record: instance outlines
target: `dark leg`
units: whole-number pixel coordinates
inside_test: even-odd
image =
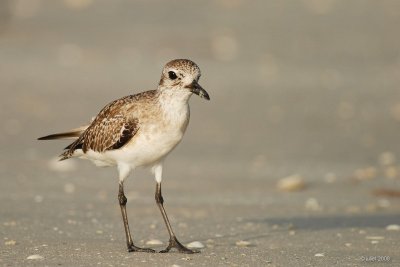
[[[127,243],[128,252],[150,252],[154,253],[155,252],[153,249],[147,248],[142,248],[136,247],[133,243],[133,241],[130,232],[127,215],[126,208],[127,199],[125,195],[124,194],[123,184],[121,181],[119,184],[119,190],[118,197],[122,215],[125,231]]]
[[[157,183],[155,196],[156,202],[160,210],[167,228],[169,233],[170,238],[168,247],[160,252],[161,253],[165,253],[169,252],[172,248],[176,248],[179,252],[184,253],[190,254],[194,253],[198,253],[200,251],[197,251],[191,250],[182,245],[177,239],[173,231],[163,205],[164,201],[161,192],[161,183]]]

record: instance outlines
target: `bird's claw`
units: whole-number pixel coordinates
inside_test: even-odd
[[[140,252],[153,253],[157,252],[155,250],[148,248],[141,248],[136,246],[132,244],[133,245],[128,245],[128,252]]]
[[[191,254],[198,253],[201,251],[193,250],[187,248],[183,245],[175,238],[174,239],[170,239],[168,247],[163,250],[162,250],[158,253],[167,253],[173,248],[177,249],[179,253]]]

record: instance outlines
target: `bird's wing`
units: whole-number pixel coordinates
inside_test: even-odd
[[[65,148],[67,150],[61,156],[61,160],[70,158],[76,149],[81,149],[85,153],[89,150],[100,152],[121,148],[123,146],[135,135],[139,128],[139,121],[135,115],[134,108],[135,110],[135,102],[131,95],[114,101],[104,107],[92,122],[88,128],[81,134],[77,140]]]
[[[109,117],[105,117],[90,126],[84,133],[82,146],[83,152],[85,152],[89,150],[93,150],[99,152],[103,152],[107,150],[117,149],[122,147],[124,145],[135,135],[138,130],[139,126],[139,122],[137,118],[130,118],[125,116],[121,114],[116,114]]]

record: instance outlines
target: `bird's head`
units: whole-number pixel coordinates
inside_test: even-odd
[[[201,73],[199,68],[193,61],[186,59],[176,59],[167,63],[163,70],[158,89],[163,90],[178,90],[189,94],[193,93],[207,100],[211,100],[208,94],[198,83]]]

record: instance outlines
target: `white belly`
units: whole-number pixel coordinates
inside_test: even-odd
[[[183,136],[183,132],[177,129],[175,130],[170,130],[162,132],[160,131],[154,131],[146,133],[142,132],[128,144],[120,150],[112,151],[109,152],[112,156],[116,158],[118,162],[123,162],[128,164],[132,166],[133,168],[141,166],[147,166],[152,165],[160,161],[178,145],[181,140]]]
[[[177,146],[182,139],[187,123],[178,126],[176,125],[170,125],[162,127],[153,125],[139,129],[139,130],[129,143],[119,149],[102,152],[97,152],[90,150],[81,156],[94,162],[98,166],[114,166],[122,163],[127,164],[133,168],[144,166],[151,166],[163,160],[163,158]]]

